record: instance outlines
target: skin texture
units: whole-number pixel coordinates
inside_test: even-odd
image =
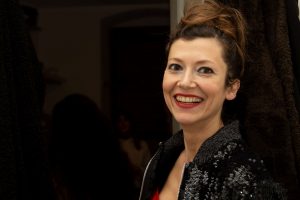
[[[197,38],[192,40],[177,39],[172,45],[169,53],[167,65],[164,74],[162,86],[165,101],[168,108],[183,130],[185,146],[185,150],[180,155],[178,159],[170,173],[168,178],[162,190],[159,195],[161,200],[166,199],[177,199],[178,191],[181,179],[183,167],[186,162],[191,162],[204,141],[222,127],[223,123],[221,117],[221,113],[224,101],[234,99],[239,88],[240,84],[239,80],[235,80],[231,86],[225,87],[225,81],[227,70],[227,66],[223,58],[223,48],[220,42],[214,38]]]
[[[227,71],[227,66],[224,61],[222,55],[222,46],[215,38],[199,38],[192,40],[186,40],[180,39],[174,42],[170,50],[168,61],[163,80],[163,92],[166,103],[169,109],[177,121],[184,127],[203,127],[205,123],[214,124],[218,126],[218,129],[221,122],[221,114],[223,103],[225,99],[230,100],[234,99],[238,88],[238,86],[225,88],[225,79]],[[192,97],[191,99],[196,100],[201,102],[185,103],[181,103],[174,98],[179,96],[186,97]]]

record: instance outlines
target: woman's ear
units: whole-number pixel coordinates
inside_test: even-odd
[[[237,79],[233,81],[230,85],[231,86],[228,86],[226,90],[227,90],[226,94],[226,98],[227,100],[231,100],[235,99],[237,93],[240,87],[240,80]]]

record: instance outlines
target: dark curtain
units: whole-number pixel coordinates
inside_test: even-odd
[[[287,18],[288,27],[291,50],[291,57],[293,64],[293,68],[295,79],[294,83],[295,85],[295,91],[296,105],[299,113],[300,109],[300,58],[300,19],[298,18],[299,14],[298,0],[286,0]]]
[[[32,200],[46,200],[51,198],[46,163],[43,156],[41,134],[41,113],[44,95],[43,84],[42,71],[36,55],[33,46],[27,26],[25,22],[23,11],[15,0],[1,0],[0,3],[0,199],[5,200],[13,200],[17,199]]]
[[[246,64],[245,76],[243,77],[239,102],[244,106],[239,106],[241,118],[245,136],[254,150],[261,154],[264,159],[267,166],[277,181],[281,182],[288,191],[288,199],[300,199],[300,137],[299,114],[297,107],[297,102],[299,98],[299,94],[295,72],[299,73],[299,62],[295,62],[299,57],[299,38],[300,34],[295,34],[295,30],[299,31],[298,8],[296,0],[235,0],[227,1],[223,0],[224,4],[230,4],[242,11],[248,23],[248,34],[247,41],[248,61]],[[296,52],[298,52],[298,58],[296,58]]]

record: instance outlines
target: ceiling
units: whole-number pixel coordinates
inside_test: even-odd
[[[35,7],[55,7],[60,6],[58,7],[65,6],[92,6],[111,5],[124,5],[143,4],[164,4],[169,3],[170,0],[20,0],[18,1],[22,4],[29,5]]]

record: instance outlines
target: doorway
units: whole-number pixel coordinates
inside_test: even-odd
[[[150,148],[154,151],[157,147],[158,142],[167,139],[172,133],[172,119],[165,105],[161,87],[166,58],[165,49],[169,31],[169,26],[139,26],[137,27],[116,27],[110,29],[110,68],[111,92],[111,108],[112,118],[114,118],[119,109],[124,109],[130,112],[135,124],[136,130],[140,133],[140,137],[147,140],[150,144]]]

